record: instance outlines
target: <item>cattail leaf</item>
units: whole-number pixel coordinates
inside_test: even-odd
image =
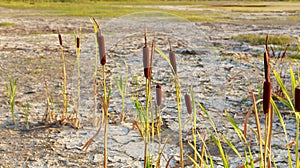
[[[292,96],[295,97],[296,82],[295,75],[293,71],[293,68],[291,64],[290,67],[290,74],[291,78],[292,92]]]
[[[224,110],[225,114],[226,114],[227,118],[233,127],[234,129],[241,141],[246,141],[245,137],[244,136],[243,132],[238,126],[234,120],[232,118],[227,111],[228,110]]]
[[[157,84],[156,87],[156,95],[157,105],[160,106],[162,105],[162,88],[160,84]]]
[[[222,136],[223,140],[227,143],[232,150],[236,153],[239,158],[243,158],[242,157],[234,145],[223,135]]]
[[[184,97],[185,97],[185,101],[188,113],[191,114],[192,114],[193,109],[192,108],[192,103],[190,95],[186,93]]]
[[[278,84],[279,84],[280,87],[283,93],[289,104],[289,107],[291,107],[291,110],[294,111],[295,111],[293,104],[287,90],[282,81],[280,76],[276,71],[274,68],[273,72]]]
[[[271,82],[267,81],[264,82],[263,91],[263,108],[264,114],[266,114],[269,112],[271,105],[270,107],[270,102],[272,86]]]

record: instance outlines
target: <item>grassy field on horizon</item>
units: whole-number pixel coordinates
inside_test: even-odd
[[[78,17],[91,16],[103,19],[108,19],[122,16],[128,14],[137,12],[158,11],[168,12],[168,13],[177,15],[191,21],[228,21],[232,20],[232,17],[238,17],[240,13],[247,13],[254,12],[258,13],[269,12],[277,12],[300,13],[300,2],[275,1],[271,2],[253,1],[158,1],[149,1],[145,0],[141,1],[91,1],[87,0],[81,1],[70,1],[67,2],[39,1],[32,3],[29,1],[0,1],[0,7],[23,10],[29,11],[21,14],[14,14],[20,16],[42,16],[65,17]],[[296,21],[300,20],[300,16],[292,16],[286,19],[292,21]],[[221,12],[225,10],[233,13],[229,16],[223,16]]]

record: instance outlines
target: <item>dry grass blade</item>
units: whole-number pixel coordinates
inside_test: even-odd
[[[244,127],[244,134],[245,140],[246,142],[247,132],[247,126],[248,120],[252,112],[253,108],[252,106],[248,111],[246,117],[245,116]]]
[[[82,150],[87,151],[88,148],[96,137],[97,137],[101,130],[101,123],[95,135],[88,140],[82,148]]]

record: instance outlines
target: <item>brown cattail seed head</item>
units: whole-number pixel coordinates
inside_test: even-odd
[[[300,112],[300,86],[297,86],[295,89],[295,110],[298,112]]]
[[[80,48],[80,38],[78,37],[76,37],[76,47],[79,48]]]
[[[151,62],[150,58],[149,47],[147,46],[146,45],[143,49],[143,58],[144,74],[145,78],[149,79],[151,75],[151,71],[150,60]]]
[[[270,101],[272,93],[271,90],[272,90],[272,86],[271,82],[266,81],[264,82],[263,91],[263,108],[264,114],[267,114],[269,111],[271,106],[270,105]]]
[[[269,57],[267,52],[264,52],[264,67],[265,77],[265,81],[271,82],[270,81],[270,72],[269,61]]]
[[[62,37],[60,33],[58,33],[58,37],[60,46],[62,46]]]
[[[156,94],[157,106],[161,106],[162,104],[162,89],[160,84],[157,84],[156,87]]]
[[[177,74],[176,59],[174,51],[170,51],[169,54],[169,58],[173,69],[173,73],[176,74]]]
[[[191,114],[192,114],[192,104],[190,95],[186,93],[185,96],[185,101],[188,113]]]
[[[106,54],[105,45],[104,36],[102,36],[100,31],[98,31],[97,34],[98,50],[99,50],[100,61],[101,65],[105,65],[106,63]]]

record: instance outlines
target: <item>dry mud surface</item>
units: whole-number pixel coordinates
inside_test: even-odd
[[[22,17],[11,14],[18,11],[1,8],[1,15],[0,22],[11,22],[17,25],[9,27],[0,27],[0,167],[101,167],[103,158],[103,130],[97,137],[87,151],[80,150],[87,140],[94,135],[97,129],[92,126],[93,117],[93,76],[95,57],[95,41],[92,26],[88,18],[68,18],[38,17],[30,16]],[[144,43],[143,34],[146,26],[148,33],[148,41],[155,39],[158,48],[167,54],[168,50],[168,43],[167,38],[171,40],[173,48],[177,56],[178,70],[183,94],[187,93],[190,86],[193,86],[196,100],[203,105],[217,125],[218,131],[229,138],[243,156],[245,145],[236,135],[223,110],[226,109],[243,130],[243,121],[252,103],[249,91],[251,87],[257,96],[263,77],[263,60],[259,56],[263,51],[263,46],[252,46],[248,44],[233,41],[229,38],[233,35],[255,33],[289,34],[299,39],[300,29],[299,25],[261,25],[199,22],[195,23],[187,22],[179,18],[162,13],[146,13],[144,14],[135,14],[111,20],[98,20],[101,26],[106,39],[108,74],[108,81],[113,83],[109,110],[110,114],[108,158],[110,167],[143,167],[143,150],[144,144],[138,130],[133,127],[134,117],[136,113],[131,97],[135,94],[136,79],[139,83],[139,100],[144,101],[144,82],[142,60],[142,50]],[[61,53],[58,43],[56,31],[58,28],[62,34],[64,49],[66,56],[68,80],[68,92],[70,103],[70,112],[74,108],[77,92],[77,69],[74,36],[74,32],[79,32],[81,27],[81,107],[78,111],[82,128],[76,129],[67,126],[47,125],[41,124],[46,108],[46,101],[45,80],[49,88],[49,93],[53,99],[56,113],[62,108],[61,81]],[[165,59],[156,53],[153,64],[153,89],[157,83],[162,85],[164,99],[162,111],[163,124],[163,141],[168,135],[172,135],[163,152],[162,167],[166,165],[166,160],[174,156],[170,163],[170,167],[177,167],[179,159],[177,113],[175,99],[175,89],[172,79],[172,73]],[[287,154],[285,137],[277,117],[275,117],[272,143],[274,159],[278,167],[286,167]],[[10,77],[17,78],[16,113],[17,125],[12,125],[10,110],[5,89]],[[125,102],[126,122],[120,125],[118,118],[121,112],[121,98],[114,79],[120,75],[126,76],[128,71],[128,92]],[[291,141],[295,138],[295,121],[288,111],[283,110],[282,114],[286,123],[288,133]],[[207,144],[217,167],[223,167],[220,155],[211,139],[207,138]],[[187,143],[191,139],[191,123],[184,125],[184,133],[185,154],[193,155]],[[231,167],[235,167],[244,163],[244,159],[236,156],[225,144],[225,149],[228,153]],[[203,134],[211,126],[199,115],[201,111],[198,107],[198,131]],[[26,129],[22,114],[27,101],[30,106],[29,123],[30,129]],[[256,143],[255,135],[249,131],[248,137],[257,159],[259,148]],[[190,119],[183,101],[182,108],[182,119],[185,123]],[[248,127],[256,128],[253,114],[248,121]],[[102,94],[100,82],[100,65],[98,65],[99,94]],[[295,60],[292,65],[298,66],[299,61]],[[283,65],[287,68],[290,62],[286,61]],[[128,70],[125,68],[124,61],[128,64]],[[291,153],[296,153],[293,147]],[[192,165],[188,160],[186,165]],[[101,112],[96,115],[101,117]]]

